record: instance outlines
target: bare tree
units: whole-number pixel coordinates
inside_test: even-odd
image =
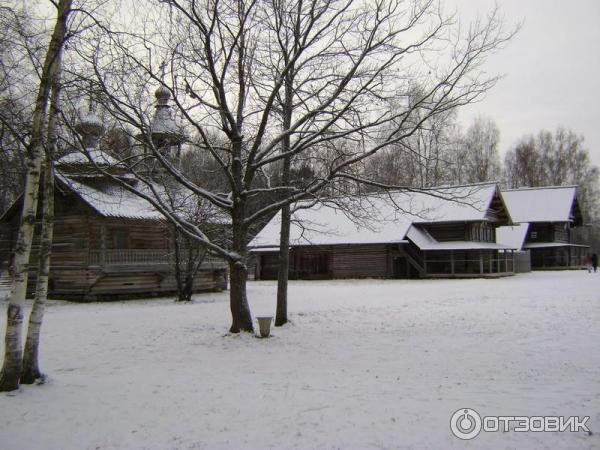
[[[288,34],[277,33],[268,19],[276,17],[283,2],[216,0],[190,1],[174,0],[160,3],[143,20],[146,32],[125,31],[101,22],[101,33],[82,42],[79,51],[83,61],[92,67],[105,109],[119,121],[127,124],[147,144],[150,152],[142,158],[154,158],[179,184],[231,216],[232,238],[230,247],[219,245],[173,209],[156,193],[137,192],[153,203],[178,229],[228,260],[231,274],[230,304],[232,317],[231,333],[253,329],[246,289],[249,229],[286,205],[308,197],[318,197],[325,187],[359,184],[366,181],[357,170],[367,158],[412,136],[427,120],[475,100],[495,84],[497,77],[479,77],[479,68],[485,57],[513,35],[505,30],[496,10],[484,21],[478,21],[460,38],[453,34],[452,21],[444,17],[437,2],[380,0],[367,4],[350,0],[308,1],[289,1],[285,10],[295,16],[291,45],[282,45],[277,39]],[[193,139],[187,145],[189,152],[205,152],[217,163],[227,191],[213,191],[185,176],[181,168],[171,163],[151,139],[153,132],[146,102],[151,84],[159,85],[161,98],[174,103],[175,115],[184,123]],[[316,175],[310,183],[265,185],[272,167],[302,158]],[[416,103],[407,101],[414,78],[422,78],[423,94]],[[282,115],[282,108],[291,97],[291,116]],[[400,99],[397,108],[389,109],[387,99],[393,97]],[[215,148],[213,134],[227,145]],[[159,70],[159,60],[168,60],[167,70]],[[136,162],[129,168],[143,179]],[[424,112],[414,121],[416,111]],[[251,203],[263,205],[254,210]],[[144,185],[152,192],[151,182]],[[326,155],[314,149],[326,149]],[[439,58],[443,51],[449,58]]]
[[[579,199],[586,214],[591,219],[596,218],[600,212],[598,203],[599,191],[598,181],[600,173],[598,168],[591,163],[589,152],[584,145],[584,138],[569,130],[559,127],[554,133],[547,131],[542,131],[536,136],[527,136],[521,139],[514,149],[508,151],[505,160],[505,179],[509,188],[546,186],[579,185]]]
[[[494,181],[499,179],[501,175],[498,147],[500,139],[500,133],[498,127],[492,119],[478,116],[469,127],[466,132],[461,143],[463,148],[465,168],[465,177],[464,181],[469,183],[476,182]]]
[[[541,156],[538,150],[533,135],[522,139],[514,148],[506,153],[504,165],[504,180],[508,187],[514,188],[530,186],[542,186],[544,183],[544,179]]]
[[[195,278],[208,254],[206,247],[187,234],[182,232],[175,226],[170,226],[174,273],[177,289],[178,301],[191,301],[194,290],[194,284]],[[214,242],[218,242],[225,247],[229,237],[227,231],[228,224],[215,208],[203,199],[191,196],[182,196],[180,191],[175,187],[167,192],[173,209],[199,228]]]
[[[40,76],[39,88],[33,113],[31,138],[27,146],[27,173],[21,218],[15,250],[12,288],[7,309],[7,318],[4,361],[0,378],[0,391],[17,390],[21,374],[23,353],[22,336],[23,309],[25,300],[28,275],[28,266],[38,201],[40,173],[44,154],[44,139],[51,88],[61,71],[62,52],[67,35],[67,23],[71,10],[71,0],[60,0],[57,5],[57,17]]]
[[[390,185],[400,185],[418,188],[426,188],[452,182],[450,168],[452,161],[454,147],[455,111],[451,110],[445,113],[429,117],[425,120],[421,120],[421,116],[428,116],[428,111],[416,111],[412,120],[416,123],[420,123],[413,134],[397,144],[390,146],[367,160],[365,164],[365,171],[371,179]],[[422,89],[415,87],[410,99],[414,103],[418,103],[423,94]],[[398,107],[397,102],[393,98],[390,104],[390,108],[394,109]]]
[[[40,70],[38,62],[40,50],[40,34],[34,28],[32,19],[25,10],[8,4],[0,7],[0,213],[4,212],[12,202],[21,192],[26,171],[25,162],[25,148],[31,132],[31,112],[35,98],[35,74]]]

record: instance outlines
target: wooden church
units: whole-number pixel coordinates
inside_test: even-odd
[[[132,184],[138,183],[116,160],[97,149],[105,127],[90,107],[90,111],[76,126],[87,154],[78,151],[68,154],[56,162],[54,233],[49,281],[49,293],[50,297],[87,301],[102,299],[113,299],[170,294],[176,291],[173,244],[169,227],[163,216],[147,201],[124,188],[121,183],[104,176],[96,171],[89,159],[122,181]],[[176,129],[169,105],[170,92],[160,88],[156,93],[157,104],[151,127],[151,135],[157,147],[171,151],[173,146],[180,148],[183,137]],[[194,291],[222,290],[227,288],[227,264],[219,258],[206,256],[194,280]],[[4,268],[9,267],[20,218],[21,200],[17,201],[0,219],[0,260]],[[32,268],[39,248],[39,223],[32,248]],[[34,279],[29,277],[29,291],[34,287]]]

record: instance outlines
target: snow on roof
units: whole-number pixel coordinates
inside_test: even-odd
[[[119,218],[160,220],[165,219],[163,215],[144,199],[127,190],[123,187],[115,183],[103,183],[99,186],[93,186],[87,183],[83,183],[72,178],[58,173],[56,175],[57,179],[67,186],[78,195],[90,206],[103,216]]]
[[[530,243],[526,243],[524,246],[525,249],[540,248],[545,248],[566,247],[572,247],[589,248],[589,245],[573,244],[561,242],[532,242]]]
[[[78,195],[81,199],[101,215],[107,217],[130,219],[165,220],[164,216],[148,201],[108,178],[85,178],[67,176],[57,171],[56,178]],[[200,208],[198,220],[215,225],[226,225],[231,223],[230,217],[223,211],[212,205],[207,201],[201,200],[192,192],[180,186],[177,191],[170,191],[170,197],[174,199],[178,211],[195,211],[195,208]],[[153,198],[154,194],[145,185],[139,184],[135,189]],[[154,185],[155,194],[166,196],[164,185]],[[198,205],[198,201],[203,203]]]
[[[76,165],[91,165],[90,161],[84,152],[74,151],[62,157],[56,162],[57,166]],[[97,149],[88,150],[90,158],[100,166],[115,166],[119,164],[119,161],[102,151]]]
[[[526,236],[529,228],[529,223],[522,223],[519,225],[507,226],[503,226],[496,229],[496,241],[500,244],[516,250],[521,250],[525,241]]]
[[[420,250],[476,250],[480,249],[505,250],[510,249],[510,247],[495,243],[474,241],[451,241],[439,242],[434,238],[425,230],[419,227],[411,226],[407,234],[407,238],[411,240],[414,244],[418,246]]]
[[[360,199],[343,198],[331,199],[325,203],[311,206],[309,202],[301,202],[294,206],[306,209],[298,209],[293,213],[290,234],[290,245],[323,245],[389,243],[404,241],[407,233],[413,223],[449,222],[462,221],[486,221],[486,214],[497,190],[495,183],[477,185],[445,187],[415,192],[396,192],[370,195]],[[281,216],[279,212],[258,234],[250,243],[251,247],[279,246]],[[345,202],[345,208],[352,210],[352,217],[338,206]]]
[[[527,222],[566,222],[574,219],[571,215],[573,204],[576,198],[576,186],[566,186],[562,187],[553,187],[531,188],[508,190],[501,192],[514,223]]]
[[[383,217],[379,220],[365,220],[358,224],[350,217],[340,209],[332,205],[319,204],[311,208],[296,211],[292,216],[292,222],[290,232],[290,245],[318,245],[355,244],[397,242],[402,241],[411,222],[402,216],[394,217]],[[271,246],[278,245],[280,232],[281,215],[279,212],[252,241],[249,246]],[[375,210],[376,208],[369,206],[369,209]]]

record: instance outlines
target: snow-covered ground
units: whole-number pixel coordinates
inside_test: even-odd
[[[600,274],[576,271],[525,274],[499,280],[372,280],[297,282],[290,283],[290,326],[275,330],[271,339],[229,335],[228,293],[197,295],[193,304],[176,304],[170,299],[90,304],[51,302],[46,316],[41,354],[42,368],[50,375],[47,385],[22,387],[17,393],[0,394],[0,449],[97,449],[432,448],[549,448],[600,448]],[[591,416],[587,424],[593,433],[482,433],[472,441],[461,441],[450,433],[450,417],[459,407],[476,409],[481,415]],[[250,282],[249,296],[254,315],[270,314],[274,310],[275,282]]]

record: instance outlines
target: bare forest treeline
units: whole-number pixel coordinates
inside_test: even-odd
[[[493,181],[498,181],[504,189],[547,186],[577,185],[586,223],[593,224],[600,215],[600,169],[593,164],[583,136],[561,127],[553,131],[543,130],[535,134],[525,135],[501,157],[499,152],[500,132],[493,119],[479,116],[464,131],[456,119],[457,115],[453,112],[429,121],[407,141],[374,155],[363,164],[358,175],[374,180],[384,185],[419,188]],[[6,106],[0,109],[0,214],[5,211],[22,191],[25,171],[25,157],[24,136],[29,135],[31,125],[26,108],[10,95],[10,90],[2,88],[0,92],[0,104]],[[205,153],[189,151],[182,154],[181,166],[188,179],[226,194],[227,188],[217,163]],[[118,158],[129,158],[136,150],[131,135],[119,127],[108,128],[100,144],[101,149]],[[291,164],[292,184],[307,185],[318,175],[310,162],[298,158]],[[281,176],[280,166],[273,166],[271,170],[262,172],[256,183],[264,187],[277,185]],[[329,187],[323,188],[332,194],[369,192],[379,188],[373,187],[362,187],[355,183],[341,187],[339,181],[337,188]],[[600,248],[600,237],[586,229],[581,237]],[[253,227],[252,235],[260,230],[262,222]],[[262,199],[266,204],[276,198],[275,193],[272,198]],[[250,209],[259,209],[262,203],[257,203]]]

